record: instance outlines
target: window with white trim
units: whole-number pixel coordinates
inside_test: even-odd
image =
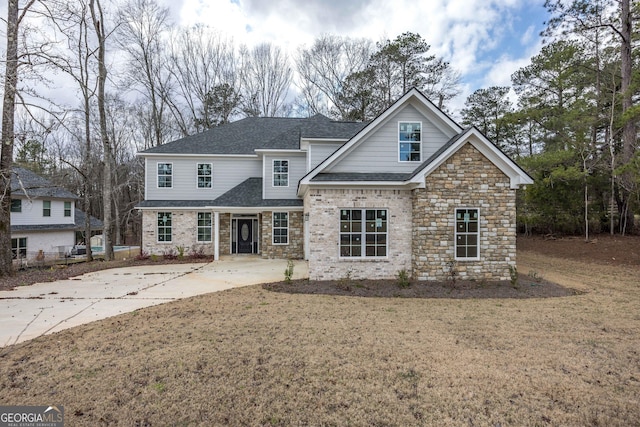
[[[399,122],[399,130],[398,134],[399,148],[399,161],[404,162],[417,162],[421,161],[421,122]]]
[[[387,257],[387,239],[388,211],[385,209],[340,209],[340,257]]]
[[[71,202],[67,201],[65,201],[64,204],[64,217],[71,217]]]
[[[23,238],[12,238],[11,243],[12,259],[26,258],[27,254],[27,237]]]
[[[197,229],[197,242],[212,242],[212,216],[211,212],[198,212],[197,217],[198,224]]]
[[[43,217],[50,217],[51,215],[51,202],[52,201],[46,200],[44,201],[43,202]]]
[[[475,208],[457,208],[455,211],[455,258],[459,260],[475,260],[479,259],[479,209]]]
[[[272,228],[273,244],[288,244],[288,230],[289,226],[288,219],[288,212],[273,212],[273,223]]]
[[[273,187],[288,187],[288,175],[289,171],[288,164],[288,160],[273,160]]]
[[[172,242],[172,212],[157,212],[157,236],[158,242]]]
[[[212,163],[197,163],[197,187],[201,189],[205,189],[212,188]]]
[[[158,188],[172,188],[172,163],[157,163],[157,180]]]

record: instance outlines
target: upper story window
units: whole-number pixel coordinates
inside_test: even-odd
[[[203,189],[212,188],[212,163],[197,163],[197,187]]]
[[[455,258],[459,260],[475,260],[479,259],[479,209],[475,208],[460,208],[455,210]]]
[[[10,212],[13,212],[18,213],[22,212],[22,200],[20,199],[11,199],[11,205]]]
[[[404,162],[417,162],[421,161],[421,144],[422,140],[421,135],[421,122],[399,122],[399,161]]]
[[[157,178],[158,188],[172,188],[172,163],[157,163]]]
[[[65,201],[64,204],[64,217],[71,217],[71,202],[67,201]]]
[[[52,201],[46,200],[44,201],[43,202],[43,217],[50,217],[51,215],[51,202]]]
[[[288,160],[273,160],[273,187],[288,187],[288,175],[289,171],[288,164]]]

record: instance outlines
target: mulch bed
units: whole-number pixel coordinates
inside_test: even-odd
[[[430,298],[471,299],[503,299],[507,298],[516,299],[561,297],[581,294],[582,292],[537,278],[533,279],[529,276],[520,274],[517,288],[513,286],[510,281],[466,281],[458,280],[454,283],[450,282],[412,282],[406,287],[400,287],[398,281],[392,280],[348,280],[326,281],[293,280],[289,283],[281,282],[266,284],[262,285],[264,289],[271,291],[294,294],[314,294],[367,297]]]

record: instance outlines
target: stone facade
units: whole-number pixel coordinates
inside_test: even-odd
[[[219,253],[222,257],[222,255],[227,255],[231,254],[231,214],[227,213],[220,213],[219,216],[220,225],[219,230]]]
[[[305,213],[309,214],[307,225],[309,229],[309,274],[311,280],[334,280],[349,277],[354,279],[367,278],[394,278],[400,270],[411,271],[411,235],[412,231],[411,216],[412,209],[411,192],[406,190],[311,189],[305,197],[304,203]],[[357,259],[341,258],[339,254],[340,208],[365,208],[388,209],[387,257],[372,259],[361,258]]]
[[[302,211],[288,211],[288,237],[289,243],[285,245],[281,244],[276,245],[272,243],[272,222],[273,212],[267,211],[262,213],[261,234],[261,250],[263,258],[288,259],[302,259],[304,255],[303,215]]]
[[[149,254],[162,255],[171,251],[177,253],[177,247],[183,247],[185,255],[192,251],[202,249],[205,254],[209,255],[213,255],[214,251],[213,241],[204,243],[197,242],[197,211],[172,211],[168,210],[148,211],[143,211],[142,226],[142,251]],[[172,212],[172,242],[157,242],[157,212]],[[212,214],[212,221],[214,221],[213,212]],[[213,230],[212,232],[212,241],[213,239]]]
[[[468,142],[456,153],[426,178],[426,188],[413,190],[413,218],[412,277],[419,280],[446,280],[450,275],[449,271],[452,261],[458,277],[465,279],[507,280],[510,276],[509,266],[515,266],[516,242],[516,190],[510,188],[510,179]],[[480,261],[459,260],[454,263],[455,208],[478,208],[480,213]]]

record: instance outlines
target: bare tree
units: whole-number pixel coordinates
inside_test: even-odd
[[[28,10],[36,0],[30,0],[20,11],[18,0],[8,0],[7,7],[7,25],[6,36],[7,42],[3,102],[0,159],[0,277],[12,275],[11,226],[10,212],[11,200],[11,178],[13,158],[15,109],[18,78],[18,32],[20,24]]]
[[[206,103],[208,98],[216,86],[226,83],[236,89],[238,85],[234,49],[232,45],[206,27],[201,25],[181,30],[171,36],[169,69],[174,87],[170,101],[170,108],[178,127],[184,136],[202,131],[205,127],[201,124],[208,121],[202,119],[207,113]]]
[[[367,39],[354,39],[332,35],[323,35],[316,39],[313,45],[309,49],[301,48],[296,59],[296,67],[300,77],[298,83],[303,101],[311,112],[329,115],[331,111],[337,109],[337,117],[345,116],[349,111],[343,111],[339,101],[341,95],[344,82],[348,76],[364,70],[372,53],[372,42]]]
[[[169,86],[169,75],[166,69],[167,48],[163,39],[170,29],[168,8],[161,8],[155,0],[129,0],[121,6],[119,13],[118,42],[121,49],[128,55],[127,72],[127,83],[141,94],[149,107],[150,123],[152,127],[152,146],[158,146],[165,142],[168,135],[167,125]]]
[[[101,0],[90,0],[89,4],[93,25],[97,39],[98,45],[97,53],[98,63],[98,74],[97,81],[98,85],[97,98],[97,105],[99,114],[100,130],[100,134],[103,150],[104,179],[103,196],[103,226],[104,234],[103,239],[105,256],[105,260],[113,260],[114,256],[112,241],[113,216],[112,211],[113,189],[112,173],[113,159],[112,148],[107,128],[107,119],[105,106],[106,102],[105,97],[105,87],[107,79],[107,69],[105,61],[106,43],[108,34],[105,29],[105,22],[103,10],[101,4]]]
[[[242,64],[241,71],[243,111],[250,116],[266,116],[270,117],[283,115],[286,97],[292,80],[293,72],[289,65],[287,56],[280,48],[268,43],[263,43],[250,50],[243,48],[241,52]]]

